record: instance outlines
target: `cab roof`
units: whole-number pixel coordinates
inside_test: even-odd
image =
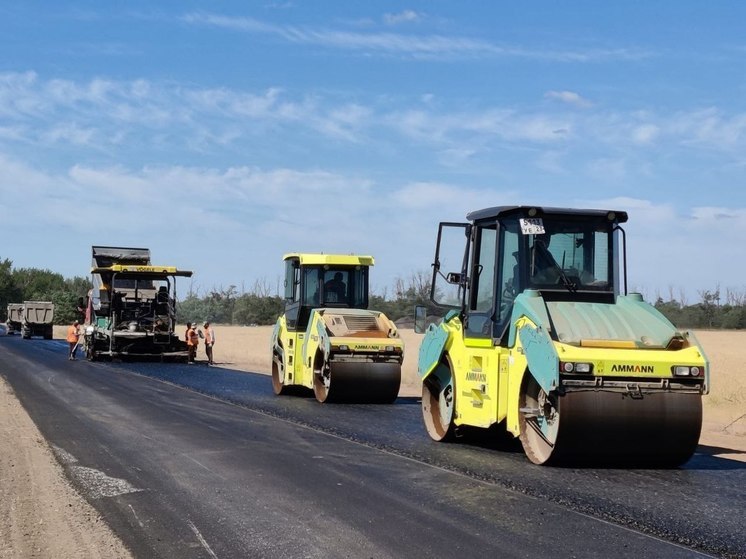
[[[339,254],[311,253],[290,253],[283,256],[283,260],[298,259],[301,265],[332,265],[355,266],[374,266],[374,257],[367,255],[357,255],[349,254],[345,255]]]
[[[605,217],[616,223],[623,223],[627,221],[628,217],[628,212],[612,210],[590,209],[563,208],[534,206],[496,206],[470,212],[466,217],[469,221],[476,221],[493,218],[494,219],[511,215],[516,215],[528,217],[539,217],[548,215],[552,215],[566,217],[595,217],[593,218]],[[536,211],[534,215],[529,212],[532,210]]]
[[[111,275],[116,274],[121,278],[125,278],[160,279],[173,276],[190,277],[193,275],[193,271],[180,270],[175,267],[171,266],[141,265],[135,264],[128,265],[124,264],[112,264],[114,265],[103,267],[93,267],[90,273],[94,274]]]

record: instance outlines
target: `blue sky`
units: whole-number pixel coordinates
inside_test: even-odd
[[[395,279],[430,270],[438,221],[462,221],[467,211],[503,204],[592,207],[628,210],[629,284],[652,300],[658,295],[696,301],[703,290],[746,292],[746,2],[661,2],[267,2],[127,2],[104,6],[99,2],[6,2],[0,5],[0,217],[4,231],[0,254],[18,266],[48,268],[68,276],[88,274],[92,244],[150,247],[156,262],[195,270],[193,287],[202,292],[231,285],[250,290],[257,282],[275,286],[282,271],[281,255],[294,250],[374,254],[373,289],[391,294]]]

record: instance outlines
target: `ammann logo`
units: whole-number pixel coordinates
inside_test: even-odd
[[[654,373],[654,367],[650,365],[626,365],[614,364],[611,368],[611,372],[636,373]]]
[[[472,371],[466,373],[466,380],[470,381],[479,382],[486,382],[486,374]]]

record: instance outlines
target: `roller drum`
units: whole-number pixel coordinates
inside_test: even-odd
[[[399,391],[401,378],[401,365],[396,363],[348,362],[331,362],[328,386],[318,386],[323,383],[318,376],[315,382],[315,392],[318,400],[324,402],[365,403],[392,403],[397,397]]]
[[[654,466],[675,467],[687,461],[695,451],[700,435],[702,420],[701,395],[664,392],[647,394],[640,398],[634,398],[622,393],[595,391],[572,392],[561,398],[559,431],[555,452],[559,461],[598,462],[629,466]]]

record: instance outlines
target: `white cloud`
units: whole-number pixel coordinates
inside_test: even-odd
[[[635,143],[642,144],[651,144],[659,135],[660,131],[659,127],[653,124],[643,124],[633,129],[632,134],[632,138]]]
[[[462,168],[470,163],[468,161],[480,152],[476,149],[456,146],[456,147],[444,149],[438,152],[438,160],[443,166],[455,168]]]
[[[734,257],[746,243],[746,208],[702,207],[691,207],[682,212],[669,203],[661,204],[645,199],[624,197],[578,202],[582,206],[628,211],[629,221],[623,226],[627,233],[629,285],[643,290],[648,299],[653,299],[659,295],[667,299],[671,290],[677,297],[680,292],[688,295],[690,304],[698,299],[698,292],[720,285],[724,288],[740,288],[746,270],[743,263]]]
[[[381,168],[405,181],[435,177],[430,170],[479,169],[476,175],[507,178],[516,173],[515,162],[555,175],[590,177],[598,188],[608,188],[639,180],[664,182],[662,167],[681,164],[681,169],[706,156],[708,165],[726,177],[746,164],[746,113],[731,113],[713,109],[663,114],[654,111],[548,110],[545,106],[531,107],[474,106],[415,98],[409,105],[395,98],[354,99],[333,93],[298,95],[276,86],[254,91],[226,88],[207,88],[137,79],[46,80],[32,72],[0,74],[0,134],[0,150],[21,156],[30,149],[61,167],[93,164],[100,166],[122,161],[155,161],[190,162],[195,154],[205,161],[219,160],[227,166],[263,160],[268,153],[294,159],[299,166],[320,165],[347,169],[363,156],[369,166]],[[398,168],[389,166],[392,156],[406,162]]]
[[[668,130],[673,136],[678,137],[684,142],[705,146],[717,149],[742,149],[746,141],[746,113],[741,113],[729,116],[716,108],[708,108],[708,109],[680,112],[673,116],[668,124]]]
[[[111,146],[128,134],[137,136],[139,141],[155,143],[161,133],[168,134],[178,147],[186,145],[198,150],[210,143],[223,145],[261,131],[254,127],[236,126],[242,122],[300,126],[321,135],[353,142],[358,141],[359,129],[367,124],[372,109],[359,104],[349,103],[335,105],[330,101],[307,96],[298,100],[289,98],[280,88],[269,88],[259,93],[249,93],[225,88],[213,89],[190,88],[176,84],[156,83],[141,79],[130,81],[116,81],[97,78],[84,82],[56,79],[45,81],[30,73],[0,73],[0,116],[11,122],[24,123],[24,126],[3,126],[0,137],[16,138],[20,135],[29,143],[55,143],[62,139],[96,146],[98,150]]]
[[[548,99],[552,99],[560,101],[564,103],[582,108],[588,108],[594,105],[592,103],[578,94],[578,93],[570,91],[549,91],[545,93],[544,97]]]
[[[486,111],[442,113],[428,112],[421,110],[410,110],[400,114],[393,114],[388,117],[391,125],[405,135],[423,142],[443,142],[448,141],[463,142],[462,135],[484,135],[507,141],[554,142],[561,140],[567,131],[572,129],[572,122],[567,118],[555,115],[535,114],[522,114],[513,110],[491,109]]]
[[[718,282],[725,290],[746,273],[736,248],[746,245],[746,207],[697,206],[678,211],[671,203],[659,204],[648,198],[620,197],[569,200],[564,192],[544,193],[497,186],[473,187],[434,181],[415,181],[387,189],[368,178],[316,169],[161,166],[133,169],[123,166],[97,167],[86,165],[73,166],[63,175],[36,170],[32,165],[0,154],[0,185],[5,245],[1,258],[9,257],[16,265],[48,268],[69,276],[86,274],[91,244],[151,247],[155,259],[197,271],[196,284],[205,287],[245,283],[281,274],[280,255],[295,250],[372,253],[377,259],[374,282],[381,287],[390,286],[395,277],[430,268],[438,221],[463,221],[469,211],[496,205],[529,204],[602,208],[629,211],[627,230],[630,286],[644,286],[648,297],[668,291],[669,286],[686,291],[692,301],[700,289],[712,289]],[[34,207],[34,219],[45,225],[41,228],[27,228],[27,208]]]
[[[225,88],[201,88],[137,79],[125,82],[95,77],[89,81],[45,80],[32,72],[0,74],[0,144],[58,145],[62,142],[93,147],[96,152],[119,153],[123,146],[147,146],[170,151],[185,149],[202,153],[214,148],[241,147],[272,132],[273,136],[307,134],[351,144],[388,142],[387,134],[399,134],[418,145],[436,148],[438,154],[484,153],[511,145],[516,149],[535,144],[554,151],[560,142],[569,162],[574,154],[588,153],[588,147],[606,146],[607,159],[621,159],[609,150],[623,150],[639,171],[650,154],[645,148],[653,144],[663,154],[679,154],[688,150],[700,157],[702,147],[722,154],[727,160],[722,164],[743,165],[746,148],[746,114],[713,109],[684,111],[668,114],[645,111],[622,112],[596,109],[580,112],[527,107],[482,106],[466,110],[434,102],[433,94],[426,94],[409,106],[390,99],[352,102],[322,95],[295,95],[276,86],[254,92]],[[555,92],[567,102],[578,103],[584,101],[564,92]],[[615,176],[622,170],[617,164]]]
[[[50,143],[63,142],[67,142],[82,146],[86,146],[91,144],[95,134],[95,130],[83,128],[74,123],[61,123],[46,131],[42,137],[45,141]]]
[[[509,57],[581,63],[602,60],[633,60],[652,56],[649,52],[636,48],[565,50],[560,48],[534,49],[517,46],[503,46],[484,40],[468,37],[433,35],[410,35],[387,33],[362,33],[320,28],[273,25],[248,17],[233,17],[201,12],[192,12],[181,17],[181,21],[191,25],[203,25],[251,33],[275,35],[291,43],[318,45],[333,48],[364,51],[368,53],[395,54],[413,57]],[[391,17],[397,19],[413,17],[408,10]]]
[[[397,25],[403,23],[407,23],[416,21],[420,19],[421,15],[414,11],[415,10],[407,9],[397,13],[388,13],[384,14],[383,18],[385,23],[391,25]]]

